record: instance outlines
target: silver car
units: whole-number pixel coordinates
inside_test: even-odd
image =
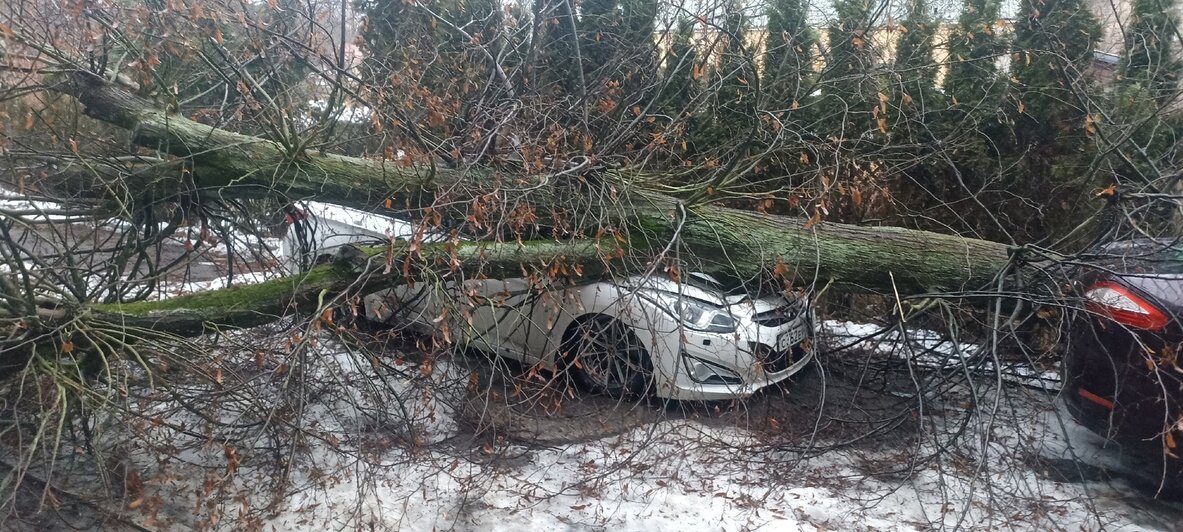
[[[375,322],[400,322],[453,343],[465,345],[527,363],[567,370],[585,390],[617,396],[653,395],[674,400],[720,400],[746,396],[799,372],[811,362],[815,320],[807,293],[798,292],[761,296],[727,293],[713,277],[694,272],[677,281],[665,276],[639,276],[545,289],[524,278],[470,280],[397,286],[364,297],[365,315]],[[303,211],[313,233],[301,237],[313,241],[314,254],[332,254],[334,248],[349,243],[405,237],[413,233],[409,223],[339,207],[310,204]],[[295,263],[297,244],[291,230],[285,240],[285,260]]]

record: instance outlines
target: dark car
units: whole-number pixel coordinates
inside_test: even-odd
[[[1129,240],[1102,247],[1101,259],[1076,280],[1084,305],[1073,322],[1064,364],[1063,395],[1070,413],[1077,421],[1119,447],[1123,456],[1135,464],[1137,472],[1153,481],[1163,492],[1176,495],[1183,490],[1183,383],[1183,363],[1178,359],[1183,352],[1183,241]]]

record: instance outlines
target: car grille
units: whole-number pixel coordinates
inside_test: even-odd
[[[785,350],[777,351],[770,346],[763,344],[753,342],[750,346],[761,368],[767,373],[777,373],[786,370],[795,363],[803,359],[807,355],[802,344],[795,345]]]
[[[791,322],[797,318],[801,311],[798,304],[791,304],[772,310],[756,314],[752,320],[757,324],[766,327],[778,327]]]

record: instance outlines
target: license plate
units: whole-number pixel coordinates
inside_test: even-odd
[[[799,328],[779,334],[776,343],[776,351],[783,351],[788,349],[805,339],[805,332]]]

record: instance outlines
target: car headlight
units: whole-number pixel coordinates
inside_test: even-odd
[[[676,293],[660,291],[650,291],[659,308],[677,318],[685,327],[699,331],[719,333],[730,333],[735,331],[737,327],[737,322],[725,309],[706,302],[686,297]]]

